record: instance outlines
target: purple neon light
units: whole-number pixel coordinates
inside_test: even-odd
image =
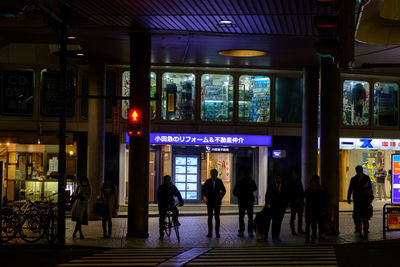
[[[272,146],[272,140],[271,136],[249,135],[237,135],[215,134],[180,134],[158,133],[150,133],[150,144],[169,144],[192,145],[222,145],[245,146]]]

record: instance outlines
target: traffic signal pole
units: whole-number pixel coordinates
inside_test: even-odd
[[[130,106],[135,109],[140,110],[142,115],[142,131],[141,135],[130,136],[129,141],[129,179],[128,208],[128,228],[127,237],[137,237],[148,238],[148,218],[149,174],[149,150],[150,120],[150,70],[151,48],[151,34],[144,32],[140,33],[134,33],[131,35],[130,58],[130,78],[132,82],[130,84]]]

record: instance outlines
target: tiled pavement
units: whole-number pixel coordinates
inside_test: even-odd
[[[277,245],[270,242],[257,242],[255,238],[247,237],[241,238],[237,237],[238,223],[238,218],[234,215],[226,215],[221,217],[221,238],[217,239],[204,237],[207,233],[207,216],[201,216],[189,217],[191,216],[180,217],[181,226],[180,228],[181,242],[178,243],[173,233],[162,241],[158,241],[158,218],[155,217],[149,218],[149,237],[145,239],[139,238],[126,238],[127,226],[127,218],[113,218],[113,236],[109,239],[102,239],[101,221],[90,221],[88,226],[83,226],[83,231],[85,235],[85,239],[72,239],[72,232],[74,227],[74,223],[67,219],[67,235],[66,242],[70,245],[95,246],[113,248],[151,248],[158,247],[162,248],[171,247],[232,247],[255,246],[270,246]],[[340,235],[336,237],[327,237],[323,240],[317,240],[317,244],[325,245],[358,242],[366,242],[359,240],[357,236],[353,233],[354,229],[352,217],[351,213],[340,213],[339,227],[340,231]],[[289,227],[289,214],[286,214],[282,225],[280,245],[304,245],[304,235],[292,236]],[[382,214],[379,210],[374,215],[370,222],[370,230],[369,241],[382,240]],[[389,232],[386,239],[391,239],[400,238],[400,232]]]

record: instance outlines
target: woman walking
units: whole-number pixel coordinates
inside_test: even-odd
[[[106,178],[106,179],[101,190],[101,197],[103,205],[102,212],[102,217],[103,237],[107,238],[111,237],[112,229],[112,217],[116,217],[118,208],[118,196],[117,189],[113,182],[110,178]],[[108,224],[108,234],[106,230],[107,226],[107,222]]]
[[[76,221],[75,229],[73,235],[73,239],[76,239],[76,234],[79,230],[80,239],[84,239],[84,236],[82,232],[82,225],[88,225],[88,207],[89,201],[91,194],[91,187],[88,178],[84,176],[80,180],[79,184],[74,194],[74,202],[72,206],[72,220]]]

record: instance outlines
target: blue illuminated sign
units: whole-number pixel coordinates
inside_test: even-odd
[[[392,155],[392,203],[399,204],[400,204],[400,155]]]
[[[275,150],[271,153],[273,153],[273,158],[280,158],[281,156],[281,151],[279,150]]]
[[[246,146],[272,146],[272,136],[248,135],[236,135],[214,134],[180,134],[158,133],[150,133],[150,144],[168,144],[191,145],[223,145]]]

